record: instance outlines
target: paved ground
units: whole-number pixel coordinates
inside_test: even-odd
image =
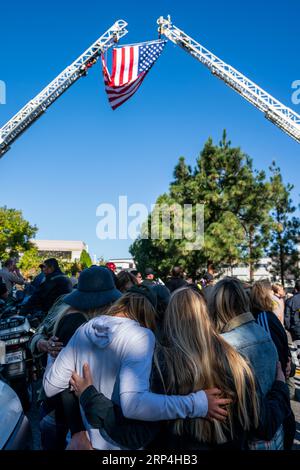
[[[40,450],[41,446],[39,428],[39,411],[36,405],[36,391],[39,386],[40,382],[34,383],[33,394],[33,404],[29,413],[28,414],[30,421],[32,429],[32,450]],[[295,396],[295,400],[291,401],[292,406],[296,419],[296,434],[293,449],[296,450],[300,450],[300,369],[298,369],[295,378],[296,392]]]

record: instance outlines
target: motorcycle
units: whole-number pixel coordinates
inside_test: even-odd
[[[30,403],[28,388],[34,369],[34,362],[29,349],[29,342],[31,337],[35,331],[31,326],[27,318],[19,315],[12,315],[12,316],[0,319],[0,373],[2,377],[18,394],[24,409],[28,410]]]
[[[0,378],[10,385],[15,391],[19,397],[25,412],[30,408],[32,383],[42,376],[43,365],[40,358],[34,358],[31,353],[29,345],[31,337],[33,336],[37,328],[45,316],[44,312],[38,310],[24,316],[21,309],[27,297],[24,291],[18,291],[13,294],[9,300],[0,304]]]

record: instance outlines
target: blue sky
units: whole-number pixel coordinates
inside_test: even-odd
[[[205,67],[175,45],[170,42],[135,96],[116,111],[110,109],[104,92],[100,63],[93,67],[87,77],[79,80],[16,142],[0,162],[0,204],[20,209],[28,220],[39,227],[38,238],[84,240],[89,246],[90,253],[107,258],[127,256],[130,240],[99,240],[96,235],[96,208],[101,203],[117,204],[119,195],[127,195],[129,204],[140,202],[150,206],[160,194],[167,190],[177,158],[183,155],[191,165],[209,136],[218,142],[225,127],[233,145],[238,145],[253,158],[255,167],[266,170],[274,158],[281,168],[285,181],[295,184],[294,199],[298,203],[298,180],[300,172],[299,144],[266,120],[262,114],[211,74]],[[121,1],[107,2],[87,0],[80,2],[63,1],[39,2],[30,0],[1,4],[0,55],[0,78],[7,84],[7,105],[0,105],[0,127],[116,21],[121,18],[127,21],[129,33],[121,40],[121,45],[157,38],[156,19],[161,15],[171,14],[174,24],[257,83],[278,99],[300,113],[300,105],[293,105],[291,83],[300,78],[299,62],[300,52],[299,29],[300,5],[291,0],[283,2],[253,0],[246,10],[240,1],[171,1],[131,2]]]

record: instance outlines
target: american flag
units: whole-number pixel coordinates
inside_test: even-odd
[[[105,62],[104,56],[102,55],[103,72],[105,87],[109,102],[113,110],[125,102],[136,92],[150,69],[160,55],[166,44],[167,40],[157,40],[113,49],[112,68],[112,75],[110,75]]]

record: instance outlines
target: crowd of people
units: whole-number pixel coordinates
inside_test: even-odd
[[[43,319],[30,343],[31,354],[42,361],[44,366],[43,383],[39,395],[41,441],[44,450],[79,449],[168,449],[172,450],[253,449],[292,449],[295,432],[295,421],[290,402],[295,393],[294,377],[300,354],[300,281],[296,281],[294,295],[288,296],[282,286],[261,280],[248,285],[230,276],[217,281],[211,268],[198,282],[186,277],[179,266],[174,267],[170,276],[164,284],[150,267],[143,273],[136,270],[116,272],[114,263],[84,269],[77,278],[74,272],[71,279],[60,270],[57,260],[52,258],[41,264],[41,273],[33,280],[31,293],[21,307],[23,316],[36,309],[43,311]],[[9,297],[14,283],[23,284],[24,280],[11,261],[6,263],[0,273],[0,295]]]

